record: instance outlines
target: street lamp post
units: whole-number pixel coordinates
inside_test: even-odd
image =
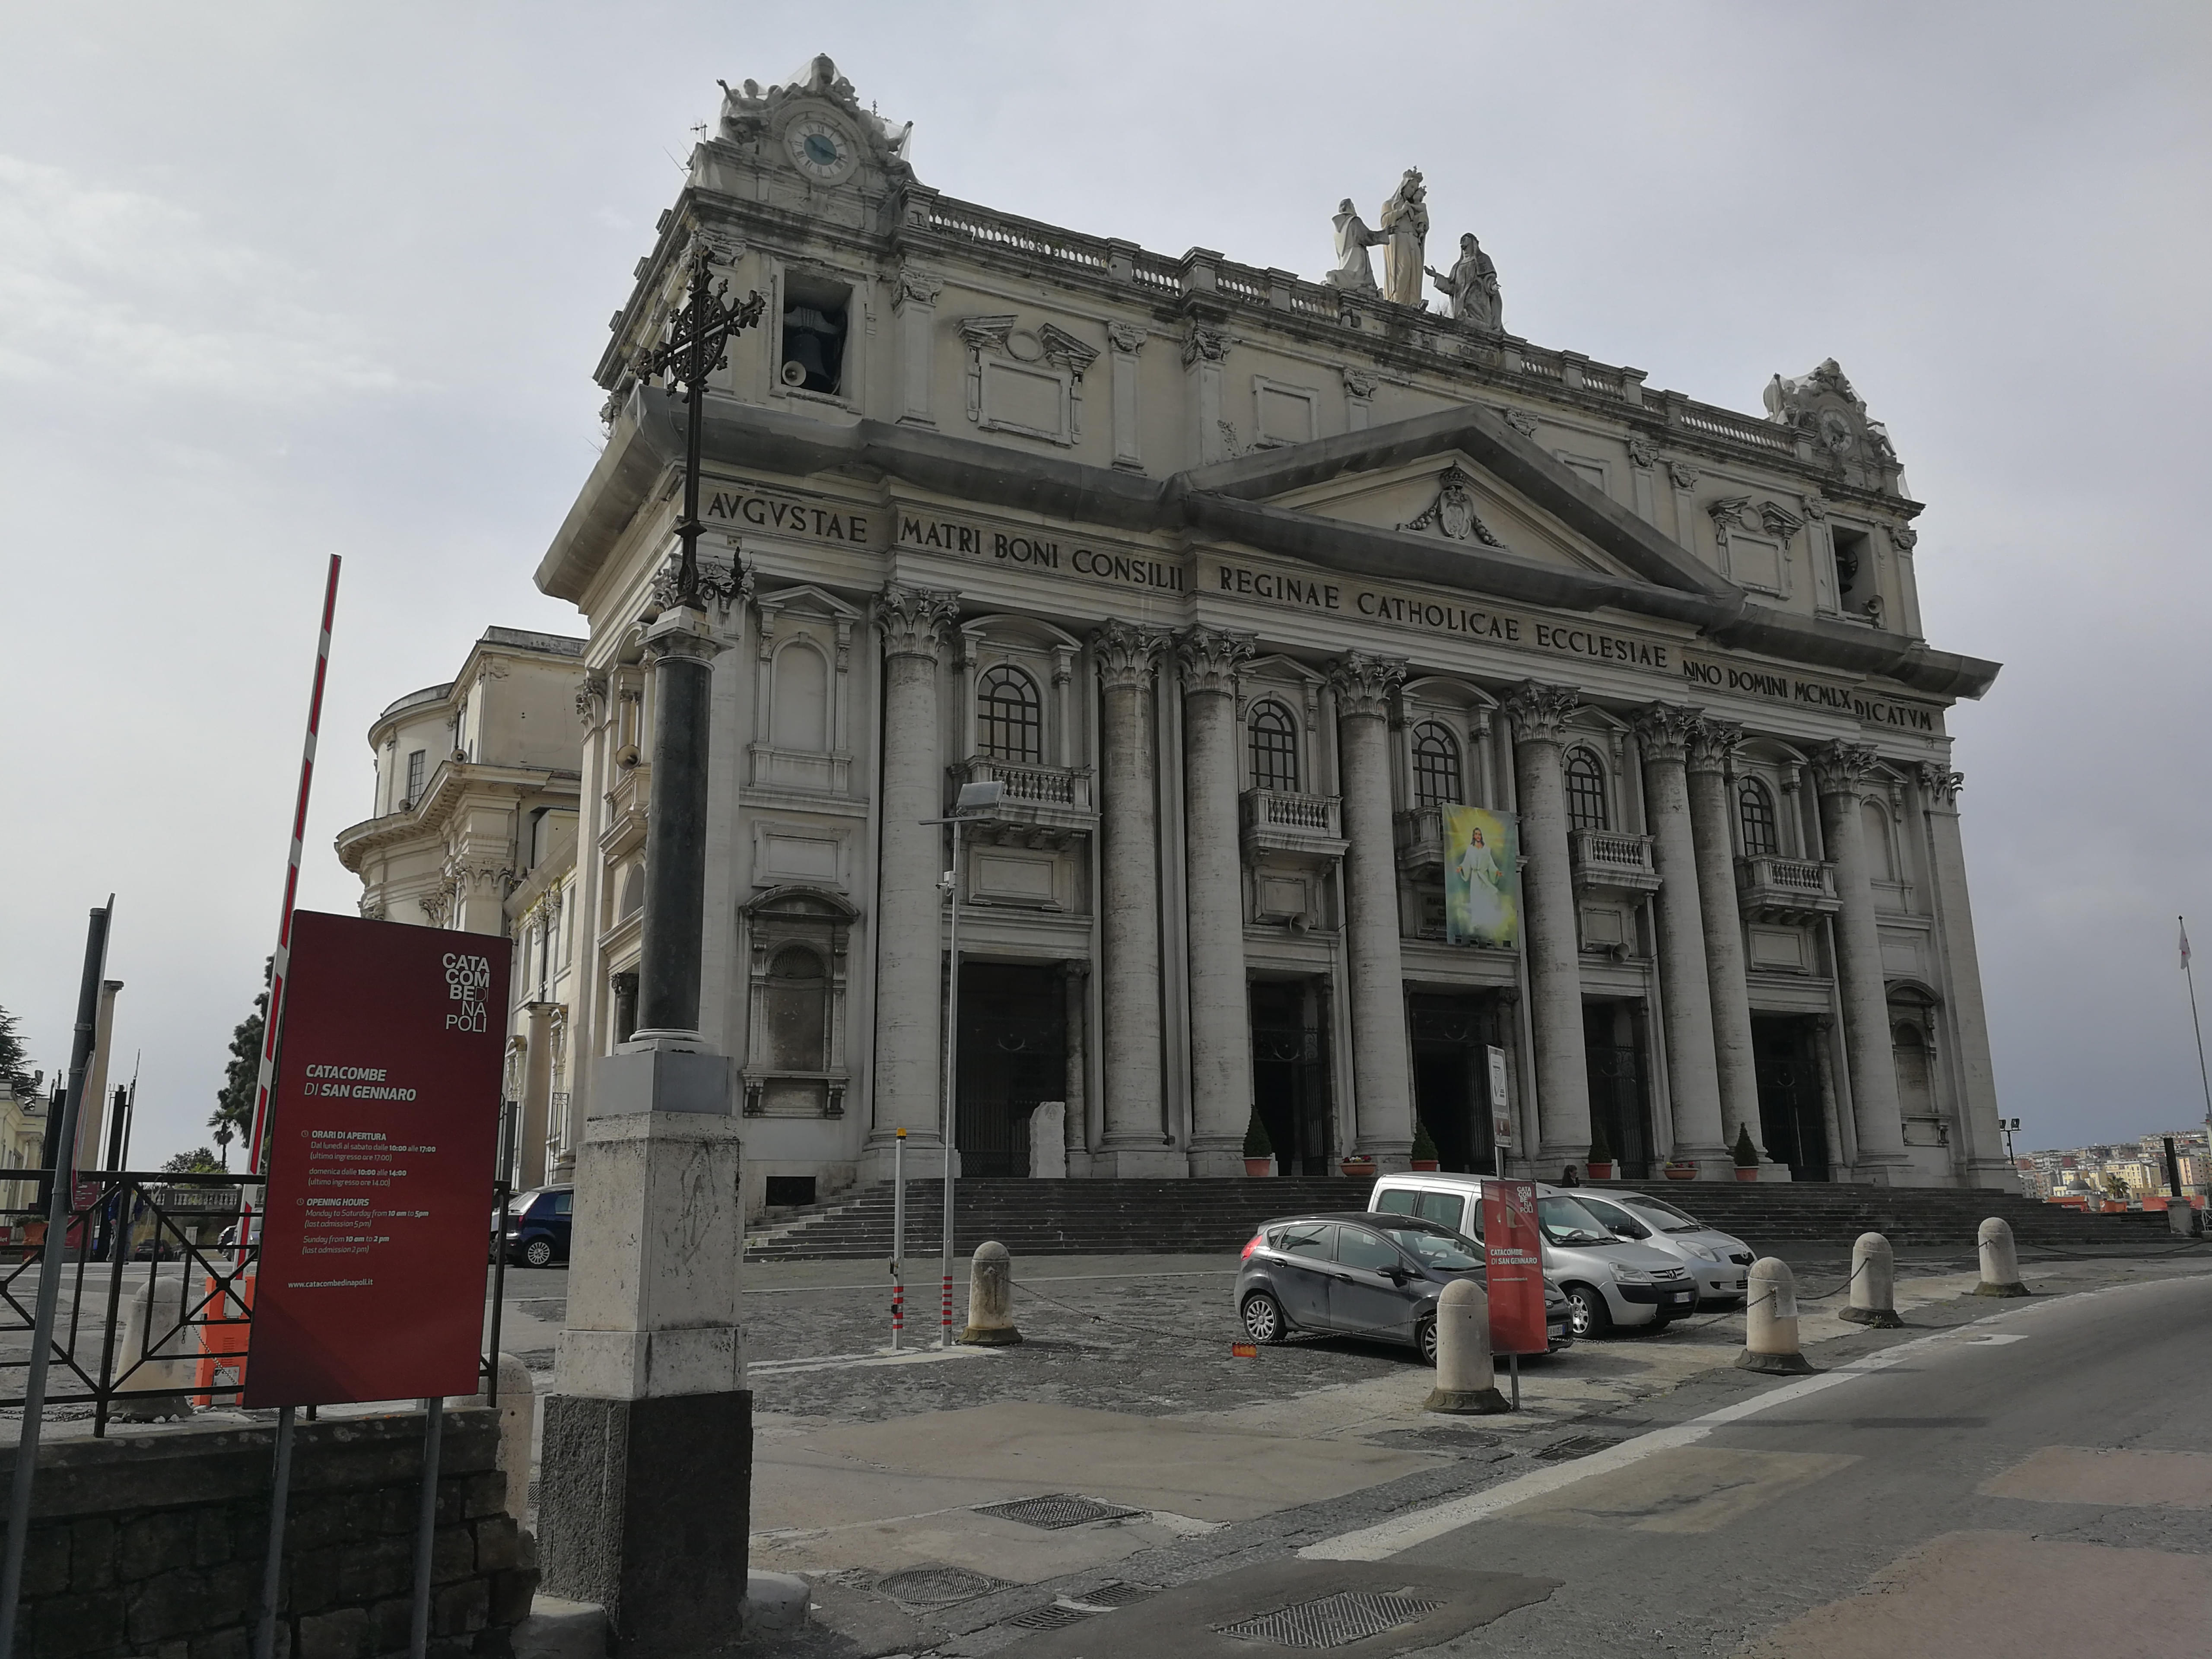
[[[952,865],[946,879],[950,904],[945,1067],[940,1104],[940,1131],[943,1158],[942,1191],[940,1348],[951,1346],[954,1261],[954,1148],[957,1128],[957,1011],[960,960],[957,939],[960,877],[963,868],[963,830],[965,824],[990,815],[1003,799],[1004,784],[999,781],[983,781],[963,785],[949,817],[921,823],[947,824],[951,828]]]

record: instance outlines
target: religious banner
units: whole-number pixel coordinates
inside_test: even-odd
[[[466,1395],[477,1392],[501,1095],[510,943],[504,938],[296,911],[268,1140],[266,1205],[242,1404],[250,1408]]]
[[[1448,943],[1514,948],[1518,943],[1517,861],[1517,826],[1512,816],[1470,806],[1451,805],[1440,809],[1444,842],[1446,934]]]
[[[1534,1183],[1527,1181],[1492,1179],[1482,1183],[1480,1203],[1492,1352],[1498,1354],[1540,1354],[1547,1352],[1545,1285]]]

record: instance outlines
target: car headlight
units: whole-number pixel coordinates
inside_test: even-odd
[[[1615,1267],[1614,1274],[1616,1282],[1622,1285],[1647,1285],[1654,1282],[1652,1275],[1644,1270],[1624,1267]]]
[[[1717,1262],[1721,1259],[1717,1252],[1707,1246],[1689,1241],[1684,1244],[1685,1249],[1692,1255],[1708,1262]]]

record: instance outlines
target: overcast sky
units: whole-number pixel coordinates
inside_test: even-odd
[[[2002,1107],[2027,1121],[2022,1149],[2147,1132],[2203,1115],[2173,918],[2195,912],[2209,947],[2204,554],[2212,8],[2148,4],[1206,4],[769,6],[89,3],[0,11],[0,603],[9,709],[0,726],[0,1004],[22,1016],[35,1065],[65,1062],[87,908],[117,892],[118,1072],[144,1051],[137,1164],[197,1143],[273,934],[324,560],[346,558],[302,902],[349,913],[358,893],[331,840],[371,810],[367,722],[397,695],[447,678],[487,623],[582,630],[529,576],[595,457],[600,394],[588,377],[720,78],[775,81],[823,51],[890,117],[913,120],[918,175],[947,194],[1176,254],[1194,245],[1318,277],[1339,197],[1376,209],[1407,165],[1425,170],[1438,248],[1473,228],[1498,262],[1511,326],[1534,342],[1648,369],[1651,385],[1755,413],[1765,380],[1836,356],[1894,438],[1923,514],[1917,563],[1932,641],[2007,664],[1991,695],[1952,716]]]

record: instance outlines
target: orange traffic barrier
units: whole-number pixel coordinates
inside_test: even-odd
[[[250,1329],[249,1316],[254,1298],[255,1275],[250,1272],[225,1281],[209,1275],[203,1278],[203,1302],[208,1314],[199,1328],[199,1353],[196,1366],[194,1405],[204,1408],[213,1404],[212,1391],[219,1389],[226,1392],[242,1386],[245,1378]]]

